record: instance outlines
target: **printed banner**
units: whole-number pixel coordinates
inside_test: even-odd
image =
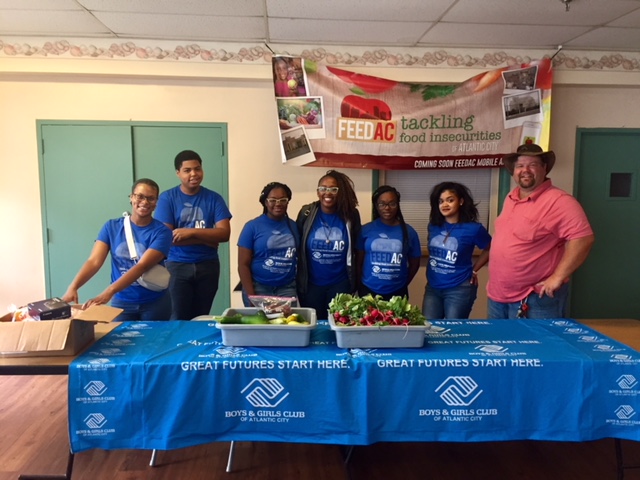
[[[552,74],[551,60],[546,59],[485,72],[456,85],[435,85],[394,81],[321,65],[296,57],[275,56],[273,60],[274,87],[281,138],[282,161],[286,164],[349,168],[390,169],[489,168],[502,166],[502,155],[514,152],[522,143],[536,143],[546,150],[549,144]]]

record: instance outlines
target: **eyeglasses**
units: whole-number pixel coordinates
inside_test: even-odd
[[[318,188],[317,186],[317,191],[322,194],[323,193],[337,194],[339,190],[339,187],[331,187],[319,186]]]
[[[154,196],[146,196],[141,194],[133,193],[132,192],[131,197],[132,197],[139,202],[141,202],[145,200],[151,204],[157,203],[158,197]]]
[[[267,198],[266,200],[269,205],[272,206],[280,205],[284,205],[286,206],[288,204],[289,200],[288,198],[277,198],[279,199],[273,198]]]
[[[396,208],[398,205],[398,203],[396,202],[382,203],[382,202],[376,204],[379,209],[390,208]]]

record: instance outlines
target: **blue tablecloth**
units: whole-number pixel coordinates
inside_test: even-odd
[[[384,441],[468,441],[533,440],[582,441],[611,437],[640,441],[640,353],[583,325],[567,320],[483,320],[479,321],[435,321],[423,349],[339,349],[334,334],[322,320],[312,334],[309,348],[267,348],[227,347],[222,344],[220,331],[210,322],[129,322],[119,326],[71,364],[69,372],[69,425],[72,452],[94,449],[173,449],[216,441],[277,441],[361,445]]]

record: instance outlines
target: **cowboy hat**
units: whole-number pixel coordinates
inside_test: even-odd
[[[503,157],[503,164],[512,176],[514,172],[514,165],[518,158],[518,157],[523,156],[540,157],[541,161],[546,165],[546,172],[548,175],[555,163],[555,153],[552,151],[544,152],[542,148],[536,144],[531,143],[520,145],[515,153],[508,154]]]

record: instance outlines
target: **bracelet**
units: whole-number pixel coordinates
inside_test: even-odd
[[[472,275],[475,276],[477,276],[478,272],[474,270],[473,272],[472,270]]]

